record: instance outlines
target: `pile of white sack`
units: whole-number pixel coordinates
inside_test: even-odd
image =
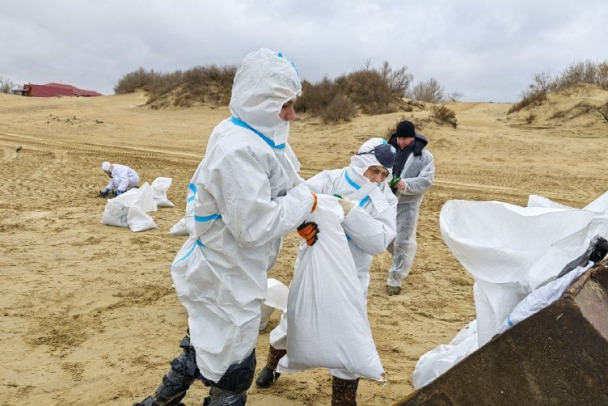
[[[504,331],[559,299],[567,288],[593,264],[579,267],[561,277],[556,278],[566,266],[585,252],[594,238],[598,236],[608,239],[608,191],[581,210],[569,207],[539,196],[530,196],[526,207],[499,202],[449,201],[442,208],[440,215],[440,225],[442,236],[456,258],[474,278],[474,294],[477,319],[462,329],[448,345],[441,345],[423,355],[418,361],[413,376],[414,387],[419,388],[427,384],[486,343],[495,335]]]
[[[131,189],[112,199],[108,200],[100,223],[108,225],[122,227],[128,227],[134,232],[143,231],[157,227],[153,219],[147,212],[157,211],[157,207],[174,207],[174,205],[167,197],[167,191],[171,185],[173,179],[164,177],[157,177],[150,186],[146,181],[141,187]]]

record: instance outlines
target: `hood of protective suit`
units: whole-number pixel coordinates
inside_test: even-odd
[[[361,176],[360,182],[370,181],[363,175],[370,166],[378,166],[383,167],[389,171],[389,177],[392,172],[392,168],[388,168],[382,165],[375,156],[374,154],[365,154],[361,155],[356,155],[352,156],[351,161],[350,168],[359,175]],[[382,144],[386,144],[386,141],[382,138],[376,137],[367,141],[359,148],[358,153],[364,153],[373,151],[376,146]]]
[[[263,48],[255,52],[248,54],[243,60],[235,75],[230,104],[230,110],[233,116],[245,123],[273,141],[277,145],[283,144],[287,141],[289,130],[289,122],[282,120],[279,115],[284,104],[301,94],[301,81],[297,69],[293,63],[281,54],[268,49]]]
[[[383,212],[389,205],[380,187],[386,187],[385,183],[377,184],[371,181],[363,175],[370,166],[381,166],[389,171],[389,177],[392,173],[392,170],[382,165],[378,160],[373,153],[371,154],[355,155],[351,158],[351,162],[347,172],[350,173],[348,181],[354,186],[356,184],[358,189],[356,194],[351,197],[356,200],[362,200],[368,195],[378,212]],[[373,151],[376,146],[382,144],[387,144],[383,138],[376,137],[365,142],[359,149],[358,153],[364,153]]]

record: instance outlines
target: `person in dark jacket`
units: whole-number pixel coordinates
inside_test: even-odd
[[[416,233],[420,205],[423,200],[424,193],[431,187],[434,181],[435,169],[433,156],[426,148],[428,141],[423,135],[416,132],[414,123],[407,121],[400,121],[388,142],[398,150],[393,171],[393,180],[390,184],[393,191],[398,198],[397,211],[397,236],[387,249],[393,256],[393,262],[390,268],[387,283],[387,295],[395,295],[400,293],[403,279],[410,273],[417,248]]]

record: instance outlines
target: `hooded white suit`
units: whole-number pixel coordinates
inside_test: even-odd
[[[116,163],[110,168],[112,176],[106,188],[112,190],[117,190],[121,192],[124,192],[138,185],[139,180],[139,176],[136,171],[129,167],[124,165],[116,164]]]
[[[397,200],[386,183],[375,184],[363,175],[370,166],[382,166],[372,154],[365,155],[353,155],[350,166],[337,170],[323,171],[306,181],[312,191],[319,194],[336,194],[356,201],[355,207],[346,216],[342,226],[349,241],[349,246],[358,271],[358,275],[366,296],[370,278],[369,271],[374,255],[384,252],[391,241],[396,237],[396,225],[395,221]],[[373,138],[364,143],[360,148],[358,152],[366,152],[372,150],[375,146],[385,142],[380,138]]]
[[[298,175],[299,164],[287,141],[289,125],[278,116],[284,103],[295,98],[301,91],[300,79],[293,63],[281,55],[267,49],[262,49],[245,57],[235,76],[230,107],[233,117],[222,121],[211,134],[204,158],[192,178],[187,196],[186,221],[189,237],[175,258],[171,272],[178,297],[187,310],[191,345],[196,349],[196,362],[202,376],[217,383],[230,365],[241,362],[253,352],[259,330],[261,304],[266,294],[266,272],[274,263],[284,235],[301,224],[312,209],[314,199],[309,188]]]

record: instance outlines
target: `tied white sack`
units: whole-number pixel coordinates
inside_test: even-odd
[[[128,227],[134,232],[143,231],[157,227],[151,216],[146,213],[150,211],[156,211],[157,207],[152,195],[150,187],[148,183],[144,183],[141,187],[132,189],[112,199],[108,199],[102,218],[101,223],[108,225],[122,227]]]
[[[180,219],[175,225],[173,225],[169,232],[171,235],[178,236],[188,236],[189,234],[186,223],[185,218]]]
[[[158,207],[174,207],[174,203],[169,200],[167,196],[167,191],[172,183],[172,178],[164,177],[158,177],[151,183],[152,193],[153,197]]]
[[[281,282],[273,278],[267,278],[267,290],[266,299],[262,302],[261,309],[260,331],[265,329],[272,315],[277,308],[283,312],[286,310],[289,291],[289,288]]]
[[[585,243],[594,215],[588,211],[553,208],[522,207],[500,202],[449,201],[442,208],[440,215],[440,227],[443,238],[454,255],[475,280],[474,293],[478,325],[478,342],[480,346],[488,342],[516,305],[535,288],[530,284],[530,275],[546,275],[547,280],[554,277],[574,258],[578,257],[587,248]]]
[[[301,245],[295,265],[294,276],[290,287],[285,316],[290,327],[287,337],[287,355],[280,360],[277,372],[292,372],[306,369],[322,367],[334,369],[344,369],[357,376],[377,380],[384,380],[384,371],[374,343],[367,316],[365,297],[357,275],[357,271],[341,223],[344,219],[343,210],[335,197],[319,194],[317,209],[306,220],[317,223],[320,231],[318,240],[313,246]]]

